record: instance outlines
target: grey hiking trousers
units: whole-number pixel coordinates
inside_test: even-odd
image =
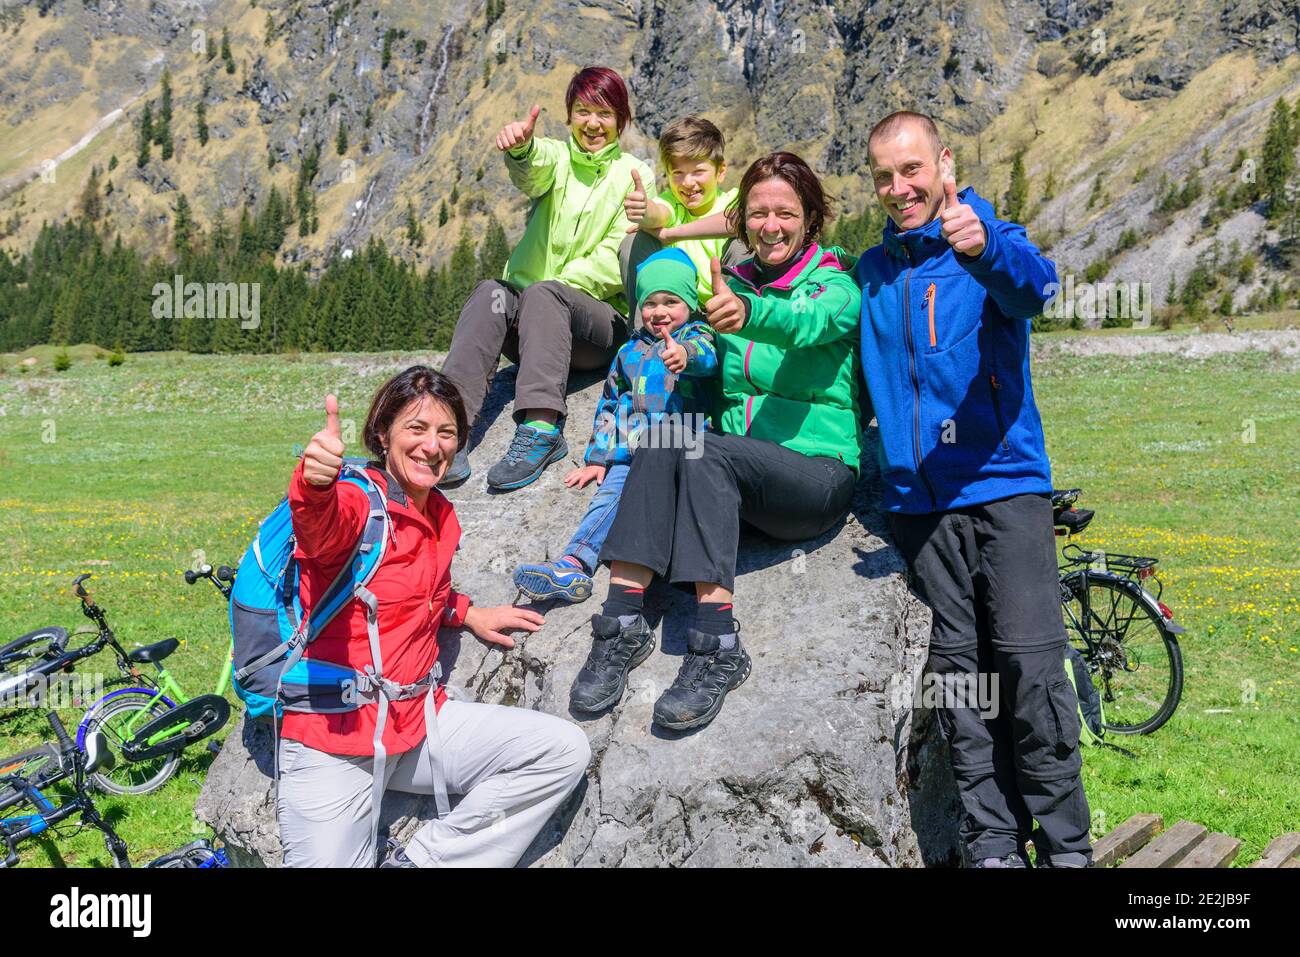
[[[483,280],[475,288],[462,309],[442,371],[456,385],[464,402],[468,421],[472,428],[503,354],[519,364],[514,409],[516,423],[525,410],[540,409],[566,415],[566,389],[570,371],[607,370],[620,345],[628,338],[627,322],[613,307],[557,280],[540,281],[520,290],[502,280]]]
[[[419,867],[513,867],[559,805],[579,783],[590,761],[589,743],[583,729],[560,718],[531,709],[447,700],[438,713],[437,726],[442,745],[441,754],[448,793],[464,795],[447,816],[428,822],[406,845],[407,856]],[[373,757],[328,754],[293,740],[282,739],[277,807],[285,867],[374,867],[377,849],[372,839],[371,816]],[[429,752],[421,746],[389,758],[385,767],[386,789],[432,795],[434,788]]]

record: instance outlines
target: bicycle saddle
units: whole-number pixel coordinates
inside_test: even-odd
[[[180,643],[178,639],[171,638],[135,649],[129,652],[127,656],[130,661],[137,663],[159,663],[178,649]]]
[[[115,756],[109,747],[106,736],[103,732],[97,731],[87,736],[85,743],[86,760],[85,773],[90,774],[103,770],[111,770],[115,765],[116,761]]]
[[[1065,528],[1072,534],[1078,534],[1086,528],[1095,515],[1095,511],[1089,509],[1069,508],[1058,511],[1054,515],[1054,525]]]

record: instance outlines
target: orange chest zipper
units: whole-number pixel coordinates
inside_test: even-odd
[[[935,347],[937,344],[934,314],[935,310],[936,284],[931,282],[926,291],[923,300],[927,304],[928,314],[929,341],[930,347]]]

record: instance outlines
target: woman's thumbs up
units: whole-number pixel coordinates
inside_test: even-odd
[[[338,415],[339,407],[337,397],[332,394],[325,397],[326,426],[313,436],[303,454],[303,475],[308,483],[319,486],[329,485],[337,479],[343,463],[344,444]]]
[[[716,331],[723,333],[734,333],[740,330],[746,321],[747,315],[744,303],[730,288],[724,280],[720,260],[716,257],[712,257],[710,262],[713,294],[705,305],[706,319]]]

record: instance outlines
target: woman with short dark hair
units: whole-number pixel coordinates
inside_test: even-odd
[[[373,699],[340,714],[285,710],[280,729],[278,817],[287,866],[370,867],[375,861],[378,800],[385,788],[437,795],[442,806],[448,793],[464,795],[456,807],[423,827],[405,848],[391,849],[383,866],[512,866],[585,771],[591,753],[584,731],[559,718],[532,710],[450,700],[437,680],[438,628],[465,626],[483,641],[512,647],[507,631],[537,631],[544,621],[539,613],[511,606],[480,608],[452,589],[450,569],[460,533],[453,507],[435,488],[467,436],[466,414],[458,391],[444,375],[417,365],[393,377],[375,393],[364,429],[364,442],[375,457],[365,471],[384,497],[391,533],[378,567],[366,586],[374,600],[374,622],[363,600],[352,600],[320,632],[303,653],[309,668],[341,667],[380,677]],[[312,438],[290,483],[289,496],[299,569],[299,595],[305,619],[352,555],[369,516],[370,496],[352,481],[339,481],[344,451],[335,396],[326,396],[326,426]]]
[[[524,235],[511,254],[502,278],[481,281],[463,306],[443,370],[461,390],[472,426],[502,354],[519,363],[514,410],[516,433],[505,456],[488,471],[487,485],[498,490],[518,489],[537,479],[545,468],[568,453],[562,430],[567,380],[571,370],[605,370],[630,332],[618,251],[630,227],[622,202],[634,186],[633,173],[644,183],[656,182],[650,165],[620,150],[619,138],[631,118],[626,85],[617,72],[606,67],[588,67],[573,75],[564,98],[570,135],[563,141],[533,135],[541,107],[534,105],[526,119],[508,124],[495,137],[512,182],[532,203]],[[467,455],[462,449],[444,481],[449,485],[467,480],[471,472]]]
[[[726,694],[748,677],[751,661],[739,642],[732,600],[741,521],[782,540],[807,540],[827,531],[845,516],[855,489],[860,453],[857,363],[860,292],[851,275],[842,271],[841,250],[819,246],[818,239],[830,213],[829,203],[815,173],[795,154],[775,152],[754,162],[741,180],[734,229],[754,256],[725,272],[716,258],[712,262],[714,294],[705,307],[718,339],[722,400],[715,430],[701,436],[701,454],[655,442],[638,450],[626,481],[617,516],[599,556],[611,565],[610,590],[601,615],[593,616],[593,649],[571,690],[571,708],[581,712],[600,711],[621,699],[628,671],[651,653],[654,637],[641,612],[645,589],[655,575],[695,587],[698,603],[695,621],[687,633],[688,652],[674,684],[656,701],[653,720],[663,728],[682,730],[705,724],[719,712]]]

